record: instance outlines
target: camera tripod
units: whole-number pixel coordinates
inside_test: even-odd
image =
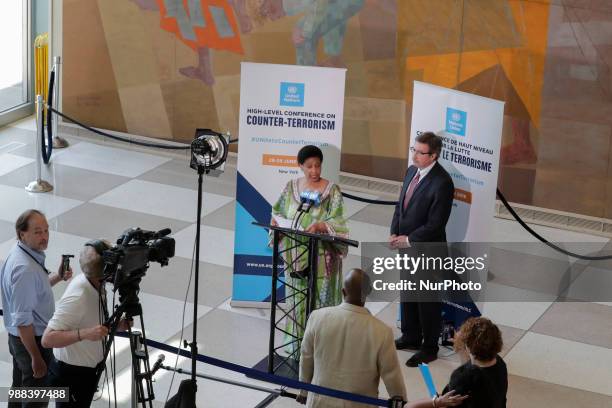
[[[152,378],[160,364],[156,364],[152,370],[150,366],[148,349],[146,343],[146,338],[142,308],[136,293],[129,293],[115,309],[112,315],[106,319],[104,324],[109,330],[108,336],[104,343],[104,356],[102,362],[99,364],[97,374],[97,383],[98,383],[105,369],[105,363],[116,335],[120,323],[124,314],[127,319],[139,318],[141,326],[141,331],[133,331],[129,325],[127,330],[129,335],[132,368],[132,377],[134,386],[132,390],[132,405],[135,406],[141,404],[143,408],[147,407],[152,408],[152,402],[155,397],[153,389]]]

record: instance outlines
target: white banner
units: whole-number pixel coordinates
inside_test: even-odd
[[[427,131],[432,131],[443,138],[444,146],[439,162],[451,176],[455,187],[455,198],[451,215],[446,231],[448,242],[489,242],[491,238],[491,230],[494,214],[503,122],[504,102],[416,81],[414,82],[414,91],[411,132],[410,137],[412,146],[417,135]],[[413,156],[409,154],[409,164]]]
[[[455,197],[451,214],[446,230],[447,242],[490,242],[494,214],[503,122],[504,102],[416,81],[414,85],[412,120],[410,139],[412,146],[418,134],[428,131],[432,131],[442,137],[444,145],[439,162],[451,176],[455,187]],[[475,303],[453,304],[446,302],[444,309],[444,320],[453,321],[456,328],[468,317],[481,315]],[[486,276],[481,276],[479,282],[486,282]],[[413,156],[409,153],[409,164]],[[483,245],[477,246],[482,251]]]
[[[241,70],[238,171],[237,180],[233,292],[232,305],[251,305],[255,302],[265,302],[270,300],[271,290],[272,253],[268,245],[268,235],[264,229],[252,225],[253,221],[269,224],[272,205],[276,202],[288,181],[302,175],[295,157],[302,146],[309,145],[319,146],[323,152],[324,158],[322,177],[338,182],[339,173],[344,101],[345,69],[250,63],[242,63]]]

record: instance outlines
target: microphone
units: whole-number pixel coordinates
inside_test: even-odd
[[[308,190],[305,190],[300,193],[300,205],[297,211],[298,212],[302,212],[303,210],[304,205],[307,204],[308,200],[309,192]]]
[[[320,192],[315,190],[310,192],[310,197],[311,205],[316,207],[320,206],[321,202],[321,196]]]
[[[158,239],[166,236],[170,234],[172,229],[166,228],[156,231],[143,230],[139,228],[129,228],[124,231],[122,236],[117,240],[117,244],[124,245],[128,245],[132,240],[143,241],[148,241]]]
[[[312,206],[318,207],[320,204],[320,193],[317,191],[304,190],[300,195],[300,200],[301,204],[300,206],[303,211],[308,212]]]
[[[156,361],[153,366],[150,373],[151,377],[161,368],[162,364],[165,359],[165,355],[161,354]]]
[[[169,228],[165,228],[163,229],[158,231],[154,234],[154,238],[159,238],[164,237],[170,234],[171,233],[171,229]]]
[[[320,201],[321,195],[318,191],[305,190],[300,193],[300,204],[298,208],[296,213],[297,217],[292,224],[292,228],[296,228],[302,215],[309,212],[312,206],[318,207],[320,205]]]

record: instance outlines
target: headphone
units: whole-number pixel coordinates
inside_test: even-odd
[[[93,239],[88,241],[83,245],[85,246],[89,246],[95,249],[96,253],[97,252],[101,257],[103,253],[106,250],[110,249],[110,246],[104,241],[100,239]]]

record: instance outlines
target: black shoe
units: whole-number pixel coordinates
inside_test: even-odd
[[[410,358],[405,364],[409,367],[418,367],[419,364],[425,363],[429,363],[433,361],[437,360],[437,354],[428,353],[421,351],[419,351]]]
[[[420,348],[420,344],[415,343],[407,341],[404,337],[405,336],[402,336],[397,339],[395,339],[395,345],[397,350],[402,350],[406,349],[411,350],[419,350]]]

